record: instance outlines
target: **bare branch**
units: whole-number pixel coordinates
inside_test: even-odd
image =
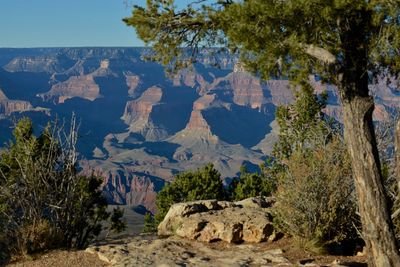
[[[307,44],[305,45],[301,45],[304,49],[307,54],[323,62],[324,63],[329,64],[331,65],[336,63],[336,61],[337,61],[335,56],[327,50],[323,48],[315,46],[316,45],[311,44]]]

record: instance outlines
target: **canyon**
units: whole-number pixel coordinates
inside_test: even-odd
[[[49,122],[59,117],[68,122],[74,112],[80,122],[80,137],[78,141],[81,167],[85,170],[93,170],[104,178],[103,191],[110,203],[136,206],[141,205],[154,212],[156,193],[179,172],[198,168],[210,162],[220,171],[225,179],[234,178],[243,164],[250,170],[257,170],[269,155],[277,138],[277,124],[274,119],[277,106],[292,102],[294,97],[287,80],[282,78],[263,81],[243,70],[237,62],[237,57],[224,54],[219,55],[219,67],[213,66],[205,53],[193,67],[168,76],[160,64],[143,60],[143,55],[149,52],[147,48],[47,48],[15,49],[1,48],[0,53],[0,147],[12,138],[12,125],[19,118],[27,116],[33,120],[37,132]],[[371,93],[376,99],[375,121],[387,121],[400,104],[400,95],[396,88],[382,80],[371,86]],[[325,113],[341,121],[341,112],[339,99],[334,86],[322,84],[316,77],[310,77],[317,93],[327,90],[329,97]]]

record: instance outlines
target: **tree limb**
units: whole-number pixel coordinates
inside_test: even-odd
[[[306,45],[302,45],[302,46],[307,54],[323,62],[328,64],[332,64],[336,63],[336,57],[331,53],[327,50],[316,46],[311,44],[304,44]]]

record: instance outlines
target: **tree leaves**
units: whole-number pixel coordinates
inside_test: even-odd
[[[223,186],[220,174],[211,163],[207,165],[195,171],[191,171],[180,173],[174,177],[174,180],[171,184],[167,185],[158,193],[156,201],[157,209],[157,213],[155,217],[158,224],[162,221],[172,204],[181,202],[198,200],[211,199],[223,200],[225,197]]]
[[[362,42],[368,54],[368,70],[375,75],[384,68],[390,67],[392,74],[397,74],[400,70],[399,56],[400,46],[400,27],[399,23],[400,5],[399,1],[329,0],[293,0],[289,1],[273,0],[250,0],[241,2],[225,1],[210,2],[195,9],[193,5],[178,11],[172,1],[149,0],[146,7],[135,7],[131,17],[123,19],[126,24],[135,28],[140,38],[153,47],[154,51],[153,59],[170,66],[172,70],[186,67],[195,61],[195,56],[202,47],[228,46],[232,51],[239,49],[243,61],[253,72],[262,74],[265,79],[278,73],[289,77],[291,72],[300,66],[310,74],[317,74],[334,84],[338,83],[336,75],[344,61],[346,41],[342,37],[348,26],[349,20],[358,25],[359,30],[365,32]],[[329,55],[329,61],[335,58],[340,64],[334,68],[323,59],[315,57],[315,53],[308,53],[310,46]],[[366,17],[369,21],[363,21],[356,18]]]

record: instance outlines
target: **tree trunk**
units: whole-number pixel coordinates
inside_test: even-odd
[[[400,192],[400,116],[398,116],[397,121],[395,127],[394,133],[395,137],[395,145],[394,143],[395,149],[395,166],[394,171],[395,169],[395,175],[397,182],[397,192]]]
[[[378,153],[372,121],[372,114],[374,107],[373,97],[367,96],[354,95],[342,100],[343,108],[344,132],[345,138],[351,158],[356,191],[358,195],[359,206],[359,210],[363,227],[363,238],[366,244],[368,256],[368,262],[369,266],[381,267],[400,266],[400,259],[398,251],[396,247],[396,243],[389,211],[383,186]]]

